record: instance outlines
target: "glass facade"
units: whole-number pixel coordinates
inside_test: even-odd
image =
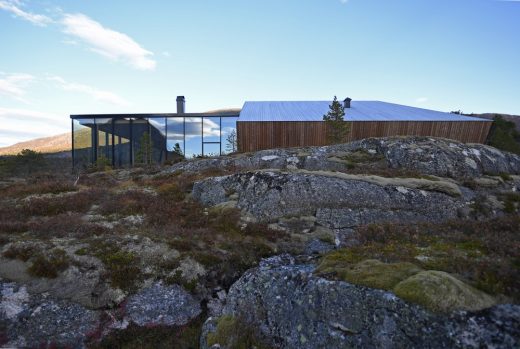
[[[239,116],[172,116],[150,115],[143,117],[128,117],[118,116],[112,117],[108,115],[101,117],[73,117],[72,121],[73,141],[73,161],[75,167],[81,167],[100,162],[118,167],[175,161],[183,157],[190,158],[204,156],[218,156],[239,150],[236,146],[236,123]]]

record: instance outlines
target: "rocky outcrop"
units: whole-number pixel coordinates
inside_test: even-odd
[[[393,180],[374,176],[355,176],[332,172],[328,173],[307,171],[302,172],[258,171],[219,177],[209,178],[194,184],[192,196],[206,206],[229,204],[237,207],[244,213],[260,221],[286,226],[288,217],[305,217],[309,226],[306,230],[310,231],[324,228],[335,233],[337,239],[343,241],[355,227],[371,223],[394,222],[437,222],[451,219],[463,214],[473,196],[469,191],[462,195],[457,185],[450,182],[431,181],[422,179],[417,182],[412,179],[408,182],[401,179]]]
[[[25,286],[21,286],[14,283],[0,282],[1,295],[0,308],[0,330],[3,341],[0,345],[8,347],[46,347],[58,344],[74,347],[83,347],[89,335],[95,331],[98,325],[99,313],[85,308],[80,305],[62,300],[43,294],[29,294]]]
[[[279,256],[262,261],[258,268],[248,271],[230,289],[222,316],[239,319],[256,329],[258,338],[274,348],[342,348],[346,347],[399,348],[442,348],[446,347],[465,348],[478,348],[482,347],[507,348],[518,346],[520,342],[520,306],[502,305],[475,313],[459,312],[447,317],[432,314],[419,306],[406,303],[391,293],[354,285],[340,281],[329,281],[313,275],[314,265],[297,263],[291,256]],[[202,348],[207,348],[208,334],[214,343],[215,336],[211,336],[218,328],[219,318],[210,318],[205,324],[201,340]],[[224,349],[227,343],[220,343]]]
[[[166,286],[160,283],[157,283],[136,294],[129,297],[124,305],[126,314],[125,321],[132,322],[140,326],[145,326],[150,324],[167,326],[180,325],[186,324],[192,319],[198,316],[201,312],[200,304],[188,293],[180,286],[176,285]]]
[[[88,309],[76,303],[57,298],[44,293],[30,293],[26,286],[0,280],[0,340],[0,344],[9,347],[48,347],[54,345],[78,348],[85,347],[85,341],[96,341],[112,331],[126,328],[132,323],[141,326],[164,326],[183,325],[199,315],[202,310],[198,301],[178,285],[167,286],[160,283],[155,283],[131,296],[117,308],[109,311],[93,310]]]
[[[385,138],[371,138],[350,143],[331,146],[265,150],[254,153],[222,158],[196,160],[184,162],[172,166],[167,170],[171,172],[178,171],[199,172],[209,169],[219,168],[244,171],[262,169],[280,169],[333,170],[348,170],[356,165],[363,165],[379,163],[383,166],[401,170],[416,171],[421,173],[443,177],[459,178],[466,177],[480,177],[485,174],[493,174],[497,175],[501,173],[520,174],[520,156],[498,150],[495,148],[480,144],[466,144],[446,139],[426,137],[389,137]]]

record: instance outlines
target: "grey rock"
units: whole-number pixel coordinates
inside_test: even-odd
[[[21,286],[14,283],[0,281],[0,288],[2,296],[0,304],[0,327],[7,331],[2,335],[7,341],[7,347],[45,347],[56,344],[77,348],[84,347],[84,343],[88,336],[96,331],[99,321],[99,313],[85,308],[80,305],[43,294],[29,294],[25,286]]]
[[[163,325],[168,326],[179,325],[183,325],[200,314],[202,310],[199,303],[187,292],[179,285],[166,286],[161,283],[154,283],[156,284],[142,290],[138,293],[127,298],[125,306],[126,314],[126,318],[131,321],[140,326],[151,325]]]
[[[312,239],[306,244],[304,253],[308,255],[317,254],[323,254],[329,252],[334,249],[335,246],[333,244],[325,242],[319,239]]]
[[[440,221],[456,217],[458,210],[468,204],[464,200],[442,193],[408,188],[404,189],[399,186],[381,185],[361,180],[348,179],[309,172],[301,173],[266,172],[265,171],[244,173],[221,177],[209,178],[195,183],[192,196],[204,205],[211,206],[227,201],[226,193],[231,192],[238,193],[237,207],[261,221],[274,222],[283,217],[316,216],[318,224],[331,229],[348,228],[376,221],[397,221],[403,219],[414,221]]]
[[[253,153],[229,157],[186,161],[173,165],[166,172],[182,171],[191,172],[198,172],[213,168],[228,168],[242,171],[262,169],[279,169],[334,170],[345,170],[347,161],[338,161],[338,156],[343,157],[356,152],[362,151],[373,155],[374,159],[382,159],[386,166],[438,176],[455,178],[468,177],[480,177],[484,174],[498,174],[503,173],[520,174],[520,156],[480,144],[466,144],[447,139],[428,137],[386,137],[382,138],[370,138],[350,143],[330,146],[265,150]]]
[[[258,336],[275,348],[444,348],[448,347],[463,348],[481,347],[506,348],[518,346],[519,336],[520,306],[509,305],[495,307],[479,313],[458,313],[448,317],[432,314],[418,306],[406,303],[391,293],[354,285],[339,281],[329,281],[313,275],[314,266],[309,264],[295,264],[293,259],[285,256],[265,260],[256,268],[248,271],[231,287],[223,313],[242,319],[258,330]],[[210,318],[204,326],[201,340],[202,348],[206,348],[205,336],[216,329],[216,318]]]
[[[452,316],[452,321],[448,325],[452,337],[457,346],[464,348],[514,348],[520,346],[520,306],[517,305],[503,304],[474,313],[461,312]]]

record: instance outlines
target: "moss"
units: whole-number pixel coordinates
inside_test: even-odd
[[[424,271],[410,277],[396,285],[393,290],[398,297],[410,302],[419,304],[434,312],[447,313],[456,310],[460,310],[477,311],[491,306],[495,304],[494,298],[478,290],[447,273],[439,271]]]
[[[347,164],[347,166],[352,165],[355,167],[355,164],[364,164],[378,162],[385,159],[384,155],[380,154],[373,154],[363,149],[352,152],[344,153],[338,153],[328,159],[330,160]]]
[[[107,269],[109,277],[113,286],[125,290],[132,289],[135,285],[135,283],[139,277],[140,270],[136,262],[136,258],[134,254],[130,252],[119,251],[102,256],[102,260]]]
[[[341,275],[344,280],[352,283],[369,287],[388,290],[392,288],[401,281],[421,271],[420,268],[411,263],[385,263],[375,260],[366,260],[355,265],[350,268],[346,268],[342,271]]]
[[[123,290],[132,290],[141,276],[138,264],[139,260],[133,253],[120,250],[118,246],[111,242],[100,239],[90,241],[90,248],[84,253],[93,255],[102,261],[105,266],[106,270],[105,276],[109,279],[113,287],[117,287]]]
[[[80,256],[87,255],[88,253],[88,249],[86,248],[81,248],[77,250],[76,249],[75,254]]]
[[[208,334],[206,338],[208,347],[218,344],[225,348],[234,349],[248,349],[252,348],[261,349],[265,349],[269,348],[266,344],[259,340],[257,332],[243,320],[230,315],[225,315],[220,317],[217,321],[216,331]]]
[[[512,178],[510,174],[506,173],[500,173],[499,175],[501,179],[507,182],[508,181],[512,181],[513,178]]]
[[[51,278],[56,278],[59,273],[67,269],[69,265],[69,259],[64,250],[56,249],[47,255],[40,254],[36,256],[32,262],[31,266],[27,270],[30,275],[38,277]]]
[[[517,212],[520,206],[520,193],[508,193],[502,195],[501,198],[504,204],[504,211],[507,213],[513,213]]]
[[[393,288],[399,282],[423,270],[411,263],[383,263],[377,260],[367,260],[353,264],[340,260],[336,260],[335,263],[321,264],[316,271],[319,273],[333,273],[342,280],[355,284],[373,288],[389,290]]]

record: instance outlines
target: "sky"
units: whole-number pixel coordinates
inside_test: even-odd
[[[194,1],[68,0],[0,0],[0,147],[21,141],[70,131],[70,114],[106,113],[143,113],[176,112],[176,95],[186,95],[186,112],[194,112],[242,106],[245,101],[282,100],[331,100],[336,94],[341,100],[348,96],[356,100],[379,100],[444,111],[461,110],[468,113],[494,112],[520,114],[520,0],[198,0]]]

